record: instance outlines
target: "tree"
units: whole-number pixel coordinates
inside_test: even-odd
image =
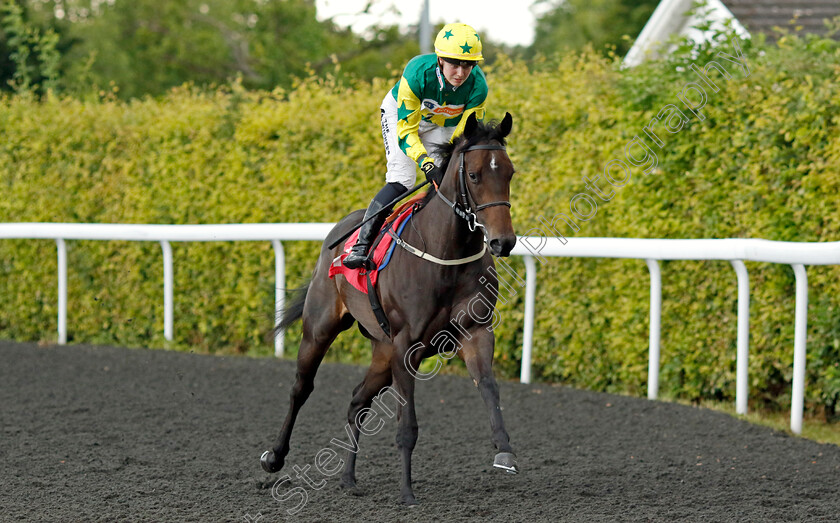
[[[535,39],[530,52],[551,55],[557,52],[565,52],[583,49],[584,45],[591,44],[595,50],[605,52],[608,46],[614,46],[618,54],[623,55],[629,50],[631,42],[624,38],[625,34],[633,38],[637,36],[660,0],[540,0],[537,4],[550,4],[553,8],[538,18],[535,30]]]
[[[238,0],[184,0],[173,2],[158,2],[154,0],[115,0],[112,5],[100,4],[98,9],[79,10],[78,14],[68,14],[72,19],[73,32],[81,41],[65,58],[71,63],[84,63],[88,57],[94,57],[87,80],[80,71],[74,71],[74,80],[96,83],[101,89],[113,81],[119,88],[121,95],[127,97],[159,93],[188,81],[198,84],[220,83],[239,73],[250,82],[257,83],[260,77],[253,69],[248,40],[254,14],[248,7],[258,7],[258,2]]]
[[[396,26],[374,26],[361,36],[328,20],[318,21],[314,0],[44,0],[0,0],[0,89],[9,89],[12,79],[19,85],[34,85],[41,91],[60,83],[65,92],[81,95],[99,91],[114,91],[122,98],[160,95],[171,88],[188,82],[201,86],[224,84],[237,77],[249,89],[269,89],[292,86],[294,79],[330,73],[341,81],[351,78],[389,78],[419,51],[417,40]],[[487,44],[486,55],[492,62],[493,46]]]
[[[73,80],[78,83],[93,82],[103,88],[113,81],[119,88],[119,96],[128,97],[159,93],[188,81],[200,85],[225,83],[233,77],[240,76],[245,87],[265,89],[292,85],[293,79],[332,70],[334,61],[341,62],[341,71],[366,78],[389,75],[387,53],[394,53],[401,60],[410,55],[406,48],[416,49],[416,43],[408,43],[396,28],[377,29],[367,40],[346,29],[340,29],[329,20],[317,21],[315,0],[182,0],[175,2],[160,2],[156,0],[112,0],[111,4],[96,3],[94,10],[91,0],[74,0],[77,6],[67,16],[73,19],[73,33],[81,41],[66,57]],[[91,56],[95,58],[89,72],[79,65],[88,62]],[[78,7],[85,2],[91,7]]]
[[[60,37],[54,28],[44,27],[32,18],[28,10],[12,0],[0,3],[0,67],[0,78],[4,89],[9,88],[17,92],[28,92],[43,93],[58,89],[60,53],[58,49]]]

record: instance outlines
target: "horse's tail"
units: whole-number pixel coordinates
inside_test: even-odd
[[[305,285],[292,291],[293,297],[290,302],[282,309],[280,323],[274,329],[274,334],[276,335],[285,330],[295,322],[302,318],[304,306],[308,291],[311,284],[311,278]]]

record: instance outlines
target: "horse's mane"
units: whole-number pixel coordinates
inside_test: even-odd
[[[468,137],[462,134],[455,138],[453,141],[439,145],[435,148],[434,153],[442,159],[442,163],[439,166],[443,172],[447,171],[455,150],[462,146],[466,148],[479,143],[497,140],[503,147],[505,144],[505,137],[499,128],[499,122],[495,120],[491,120],[487,122],[477,121],[477,125],[472,134]],[[431,184],[425,198],[420,202],[421,208],[435,196],[436,189]]]

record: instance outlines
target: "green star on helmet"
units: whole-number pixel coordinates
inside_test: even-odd
[[[460,46],[463,52],[466,53],[470,53],[472,46],[469,46],[467,41],[465,44],[461,46]]]
[[[449,39],[449,38],[454,36],[453,32],[451,30],[447,30],[444,35],[443,38]]]

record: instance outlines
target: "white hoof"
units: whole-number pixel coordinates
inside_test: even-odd
[[[508,473],[513,474],[517,474],[519,471],[518,466],[516,462],[515,457],[512,453],[504,453],[498,453],[495,457],[493,466],[500,469],[504,470]]]

